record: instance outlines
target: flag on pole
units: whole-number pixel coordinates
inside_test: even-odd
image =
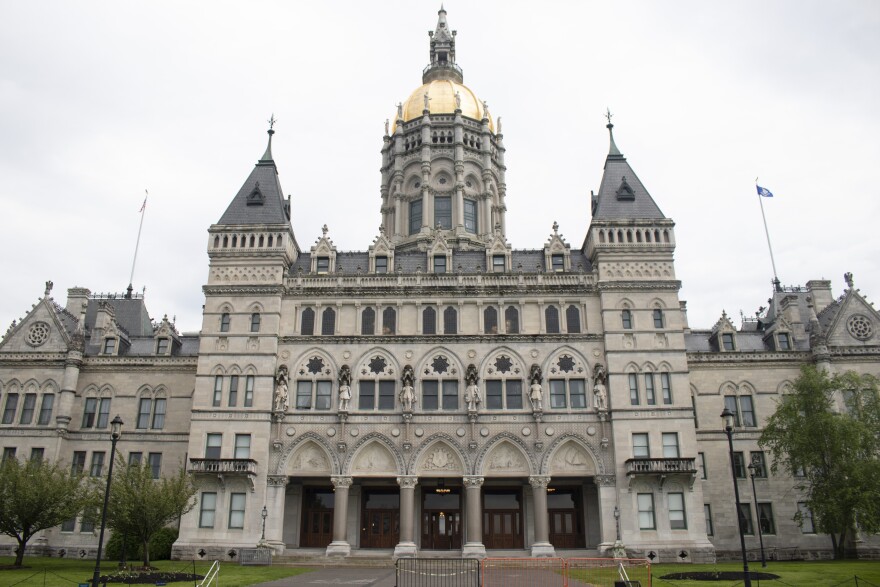
[[[764,197],[773,197],[773,193],[771,192],[767,189],[756,184],[757,192],[759,196]]]
[[[145,190],[146,195],[144,201],[140,210],[139,209],[139,213],[143,213],[145,209],[147,201],[148,196],[148,192],[149,191]]]

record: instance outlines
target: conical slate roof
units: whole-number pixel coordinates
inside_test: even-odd
[[[258,162],[251,173],[229,205],[218,222],[221,225],[242,225],[289,224],[289,213],[271,151],[271,141],[274,131],[270,129],[269,134],[269,143],[263,156]]]
[[[596,220],[645,219],[664,219],[664,215],[615,144],[612,131],[613,125],[609,123],[610,143],[609,153],[606,159],[602,181],[598,193],[594,198],[592,216]]]

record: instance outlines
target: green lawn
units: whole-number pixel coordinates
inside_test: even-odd
[[[780,579],[778,583],[774,581],[761,581],[767,585],[785,585],[817,587],[831,587],[848,580],[844,585],[854,585],[853,576],[859,576],[861,586],[868,587],[872,584],[880,586],[880,561],[832,561],[810,562],[768,562],[767,567],[762,569],[760,562],[749,562],[749,570],[755,572],[767,572],[779,575]],[[712,565],[666,564],[652,566],[651,571],[654,587],[674,586],[679,587],[731,587],[735,585],[742,585],[742,581],[677,581],[660,579],[664,575],[672,573],[703,571],[742,571],[742,564],[726,562]],[[753,581],[753,585],[757,587],[757,581]]]
[[[25,557],[24,562],[25,568],[14,570],[0,570],[0,587],[75,587],[81,582],[89,582],[94,572],[94,561],[39,557]],[[222,587],[243,587],[308,572],[310,569],[281,566],[264,567],[256,566],[241,566],[237,563],[221,562],[220,578]],[[193,572],[193,561],[157,561],[152,564],[164,571]],[[203,575],[208,571],[212,561],[195,561],[195,573]],[[102,574],[116,570],[117,565],[115,561],[110,561],[108,565],[102,564]],[[168,583],[169,587],[193,587],[193,581]],[[0,568],[14,563],[14,557],[0,557]]]

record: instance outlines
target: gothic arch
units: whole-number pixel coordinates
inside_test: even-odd
[[[570,346],[566,345],[556,349],[546,358],[542,367],[543,376],[546,379],[551,376],[554,363],[564,354],[572,355],[575,359],[576,369],[583,369],[583,371],[577,371],[572,375],[583,375],[586,379],[591,379],[590,365],[585,356]],[[580,366],[576,365],[579,361]]]
[[[659,298],[653,298],[649,304],[649,308],[654,309],[666,309],[667,306],[663,300]]]
[[[562,435],[551,443],[547,450],[541,463],[540,471],[542,475],[550,475],[555,458],[561,449],[570,443],[577,445],[589,458],[592,462],[593,475],[598,475],[605,474],[605,464],[603,460],[597,456],[597,452],[595,448],[587,439],[580,435],[572,433],[568,433]],[[571,471],[570,476],[575,476],[589,474],[589,463],[584,463],[587,467],[578,467],[577,461],[572,461],[567,464],[571,465]]]
[[[721,395],[736,395],[738,386],[735,382],[729,380],[722,383],[719,387],[718,394]]]
[[[353,362],[351,366],[353,379],[363,376],[374,377],[373,373],[364,374],[360,372],[360,367],[376,356],[381,356],[394,371],[390,374],[397,378],[400,376],[402,369],[395,356],[383,348],[378,346],[372,348],[365,352]]]
[[[234,308],[230,302],[223,302],[218,309],[218,312],[223,313],[230,313],[230,314],[234,312]]]
[[[229,366],[226,372],[230,375],[240,375],[242,371],[240,367],[236,364],[232,364],[234,365]]]
[[[503,445],[507,445],[520,454],[526,466],[512,473],[521,476],[534,474],[538,469],[536,462],[530,455],[527,447],[522,439],[509,432],[503,432],[494,436],[493,440],[485,446],[478,455],[474,469],[475,474],[485,476],[510,476],[510,472],[505,474],[505,470],[510,471],[513,467],[505,463],[494,464],[487,457],[495,457],[496,449]],[[491,471],[499,471],[494,473]]]
[[[494,365],[489,362],[495,360],[499,355],[503,354],[510,355],[514,362],[518,362],[522,369],[522,373],[518,374],[524,379],[527,379],[529,365],[519,353],[508,346],[499,346],[488,351],[484,356],[481,362],[478,366],[478,371],[480,374],[481,379],[485,378],[488,367],[494,367]]]
[[[640,367],[634,362],[631,361],[625,365],[623,371],[626,373],[637,373],[641,372]]]
[[[52,379],[47,379],[42,385],[40,390],[44,393],[58,393],[61,387]]]
[[[641,371],[645,372],[656,373],[658,370],[657,366],[652,363],[654,362],[649,361],[645,361],[642,366]]]
[[[288,363],[289,369],[290,379],[293,380],[300,377],[312,378],[320,375],[311,373],[301,374],[298,370],[299,367],[313,357],[318,357],[324,361],[324,365],[321,370],[323,372],[329,369],[330,373],[323,373],[323,376],[335,378],[338,371],[338,367],[332,357],[326,352],[318,347],[312,347]]]
[[[255,312],[261,313],[265,311],[262,304],[256,300],[248,306],[248,311],[252,313]]]
[[[242,374],[247,375],[257,375],[257,371],[256,367],[252,364],[248,364],[243,368],[242,369]]]
[[[30,378],[22,384],[22,393],[37,393],[41,387],[38,381],[34,378]]]
[[[278,461],[273,474],[278,475],[287,475],[288,463],[291,457],[298,447],[307,442],[311,442],[315,444],[323,450],[330,463],[331,475],[336,475],[340,470],[340,463],[336,452],[329,446],[324,438],[315,432],[311,431],[304,433],[284,448]]]
[[[223,366],[218,364],[211,368],[210,375],[215,376],[222,376],[226,374],[226,370]]]
[[[371,446],[376,445],[388,454],[391,460],[390,466],[380,470],[381,463],[376,466],[375,476],[391,476],[402,475],[406,469],[406,464],[400,452],[391,440],[381,433],[374,432],[366,435],[356,443],[344,464],[342,470],[344,475],[359,476],[371,476],[370,472],[356,472],[355,468],[359,459],[367,449],[372,450]]]
[[[783,380],[783,381],[779,383],[776,390],[777,394],[782,395],[793,393],[794,387],[791,381],[787,380]]]
[[[14,393],[21,389],[21,383],[17,378],[13,378],[8,381],[3,388],[6,393]]]
[[[450,365],[447,372],[450,378],[464,379],[464,365],[456,353],[445,347],[439,346],[431,349],[424,353],[415,365],[415,375],[418,380],[424,374],[424,370],[429,366],[429,361],[437,355],[441,354],[450,360]]]
[[[472,464],[467,456],[467,452],[463,449],[451,435],[440,432],[432,435],[426,439],[414,453],[410,459],[407,468],[408,474],[423,476],[445,476],[468,475],[472,469]],[[424,469],[425,463],[421,462],[423,457],[427,457],[433,448],[440,445],[446,447],[458,458],[461,468],[446,469],[441,467],[432,467],[428,470]]]

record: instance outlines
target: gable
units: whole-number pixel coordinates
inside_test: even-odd
[[[880,314],[873,308],[855,291],[849,290],[833,321],[829,326],[826,336],[827,343],[831,346],[871,346],[880,344]]]
[[[24,319],[11,330],[0,344],[0,350],[11,352],[63,353],[68,351],[70,344],[70,338],[65,326],[59,318],[55,309],[50,306],[50,302],[42,300],[28,313]]]

